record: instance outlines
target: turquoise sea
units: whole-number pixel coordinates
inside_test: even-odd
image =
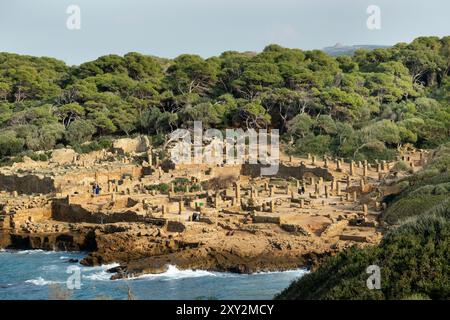
[[[306,270],[296,270],[281,272],[266,272],[247,275],[204,271],[200,270],[179,270],[174,266],[170,266],[166,273],[155,275],[148,275],[126,280],[109,280],[111,274],[105,270],[115,266],[114,264],[96,267],[85,267],[75,262],[69,262],[69,259],[81,259],[86,254],[69,252],[48,252],[39,250],[11,251],[1,250],[0,255],[0,300],[15,299],[72,299],[77,300],[100,299],[126,299],[130,296],[135,299],[174,299],[178,300],[199,299],[272,299],[274,295],[286,287],[294,280],[305,274]],[[70,276],[77,276],[81,288],[69,290],[67,286],[67,281]]]

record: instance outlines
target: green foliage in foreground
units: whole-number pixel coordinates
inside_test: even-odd
[[[450,209],[445,211],[436,212],[432,215],[420,217],[403,225],[387,234],[379,246],[360,249],[354,247],[331,257],[313,272],[304,276],[291,284],[288,288],[276,296],[276,299],[450,299]],[[381,290],[369,290],[366,285],[366,281],[370,275],[366,273],[366,268],[371,265],[379,265],[381,272]]]

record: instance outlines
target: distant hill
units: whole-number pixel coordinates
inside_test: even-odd
[[[337,43],[336,45],[330,47],[326,47],[322,49],[323,51],[332,56],[351,55],[357,50],[359,49],[372,50],[380,48],[389,48],[389,46],[375,45],[356,45],[350,46],[342,45],[341,43]]]

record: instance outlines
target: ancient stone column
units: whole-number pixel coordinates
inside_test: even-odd
[[[350,162],[349,173],[351,176],[354,175],[354,162],[352,159]]]
[[[337,159],[336,162],[336,170],[339,171],[341,170],[341,164],[339,159]]]
[[[317,156],[312,156],[312,158],[311,165],[315,165],[316,157]]]
[[[347,176],[346,179],[347,189],[350,189],[351,182],[350,177],[351,176]]]
[[[219,208],[220,198],[220,196],[218,192],[215,193],[214,202],[214,206],[217,210]]]
[[[271,200],[270,203],[270,212],[274,212],[275,203],[274,200]]]
[[[304,208],[304,199],[300,199],[300,208]]]
[[[367,165],[365,162],[363,165],[363,175],[364,177],[367,176]]]
[[[240,203],[240,185],[237,181],[235,184],[235,197],[238,204]]]
[[[320,187],[323,183],[323,177],[319,177],[318,185],[319,183]]]
[[[339,181],[336,181],[335,186],[336,184],[336,192],[337,196],[341,196],[340,183]]]
[[[264,190],[267,191],[269,190],[269,187],[268,182],[265,182],[264,185]]]
[[[178,213],[180,216],[184,208],[183,209],[184,205],[183,207],[183,201],[179,201],[178,212]]]
[[[357,199],[357,192],[355,191],[353,191],[353,201],[355,201],[356,203]]]
[[[328,160],[325,156],[324,159],[324,168],[328,168]]]
[[[152,151],[150,150],[148,151],[147,152],[147,161],[150,167],[153,166],[153,160]]]
[[[360,183],[361,192],[364,192],[365,188],[365,182],[363,178],[362,180],[361,178]]]
[[[170,190],[173,194],[175,192],[174,189],[174,183],[171,183],[170,188]]]
[[[318,195],[320,194],[319,185],[320,184],[315,184],[315,194]]]
[[[368,213],[368,208],[367,204],[363,204],[363,211],[364,215],[367,215]]]
[[[326,185],[324,186],[325,196],[327,198],[329,198],[329,193],[328,186]]]

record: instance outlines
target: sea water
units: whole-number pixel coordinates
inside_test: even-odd
[[[131,279],[110,280],[111,274],[106,270],[118,265],[114,264],[95,267],[86,267],[76,263],[70,263],[69,259],[81,260],[86,253],[60,252],[49,252],[38,250],[14,251],[8,251],[2,250],[0,254],[0,300],[11,299],[73,299],[77,300],[96,299],[150,299],[272,299],[274,295],[284,289],[294,280],[304,275],[307,271],[302,269],[280,272],[266,272],[250,274],[237,274],[196,270],[180,270],[173,266],[169,266],[167,271],[161,274],[145,275]],[[67,270],[71,266],[79,266],[80,288],[69,290],[67,286],[67,279],[74,273]]]

